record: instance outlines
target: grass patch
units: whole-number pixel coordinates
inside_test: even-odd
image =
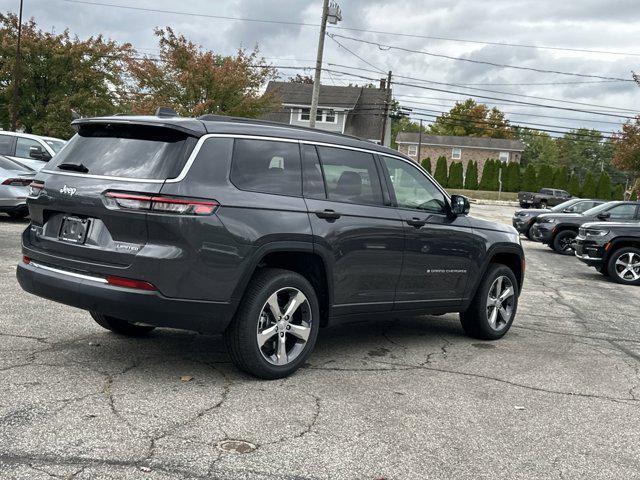
[[[499,197],[499,192],[495,191],[488,191],[457,189],[446,189],[448,193],[453,194],[463,195],[469,198],[479,200],[490,200],[513,201],[518,201],[517,193],[511,192],[502,192]]]

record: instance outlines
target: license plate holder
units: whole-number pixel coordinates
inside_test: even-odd
[[[59,232],[58,239],[65,242],[83,245],[85,243],[90,223],[90,219],[83,219],[78,217],[68,216],[63,218]]]

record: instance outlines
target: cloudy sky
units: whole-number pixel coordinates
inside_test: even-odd
[[[414,108],[416,119],[419,112],[427,122],[440,112],[451,107],[454,101],[469,96],[451,92],[464,92],[504,99],[619,115],[613,116],[513,104],[500,100],[478,99],[508,112],[512,123],[528,122],[549,130],[563,130],[555,126],[571,127],[586,126],[605,131],[616,130],[624,119],[640,109],[640,87],[631,82],[509,68],[449,59],[406,51],[411,50],[490,63],[603,77],[629,79],[632,71],[640,72],[640,11],[637,0],[491,0],[449,0],[340,0],[344,20],[331,33],[375,43],[369,44],[350,39],[336,38],[351,53],[327,37],[325,47],[325,66],[335,72],[323,74],[323,83],[340,85],[370,81],[352,75],[378,78],[391,69],[396,80],[413,86],[394,85],[394,96],[403,105]],[[158,51],[152,28],[169,26],[206,48],[222,54],[229,54],[241,47],[259,46],[262,55],[273,65],[308,67],[314,65],[322,0],[137,0],[90,0],[78,2],[67,0],[25,0],[25,18],[34,17],[42,29],[60,31],[66,28],[81,37],[101,34],[122,42],[130,42],[142,53],[153,55]],[[0,0],[0,11],[17,11],[19,0]],[[211,16],[290,22],[310,25],[256,22],[212,18]],[[306,71],[283,69],[279,71],[283,78]],[[523,95],[590,104],[566,103],[523,97]],[[494,43],[529,45],[554,48],[532,48],[498,45]],[[166,11],[156,12],[118,8],[114,5]]]

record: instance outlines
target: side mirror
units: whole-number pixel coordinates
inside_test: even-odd
[[[29,156],[34,159],[44,161],[48,161],[52,158],[49,154],[49,153],[45,151],[40,147],[36,146],[33,146],[29,148]]]
[[[469,213],[470,209],[470,204],[468,198],[464,196],[460,195],[451,195],[451,210],[452,214],[456,215],[465,215]]]
[[[597,217],[598,219],[602,220],[606,220],[610,218],[611,216],[612,215],[608,212],[603,212],[597,215]]]

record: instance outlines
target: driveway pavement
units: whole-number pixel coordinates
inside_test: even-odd
[[[172,330],[158,331],[144,339],[127,339],[102,330],[86,313],[23,293],[15,281],[15,264],[20,257],[19,234],[26,224],[1,217],[0,228],[0,479],[206,479],[506,479],[529,478],[561,479],[640,478],[640,288],[616,285],[571,257],[557,256],[545,246],[524,241],[528,258],[526,283],[515,325],[501,342],[482,342],[463,336],[457,315],[363,323],[325,329],[307,365],[291,378],[273,382],[258,381],[233,369],[220,338]],[[514,207],[473,205],[473,214],[509,223]]]

